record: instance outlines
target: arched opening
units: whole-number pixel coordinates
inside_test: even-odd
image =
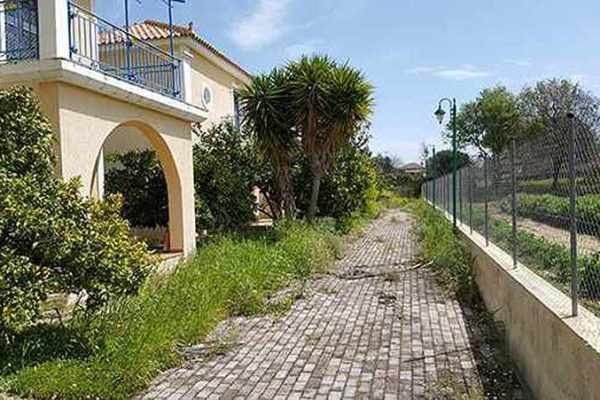
[[[98,153],[91,186],[91,197],[102,198],[107,194],[120,193],[124,198],[123,217],[130,221],[132,233],[136,238],[146,241],[155,251],[166,254],[179,253],[183,251],[184,229],[182,203],[182,189],[177,167],[170,150],[158,132],[148,125],[141,122],[132,121],[120,125],[107,136]]]

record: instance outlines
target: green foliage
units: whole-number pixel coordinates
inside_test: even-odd
[[[244,116],[244,125],[250,132],[256,144],[257,156],[271,167],[273,178],[271,195],[273,199],[271,203],[271,210],[275,218],[279,219],[285,214],[289,217],[294,217],[296,210],[295,199],[292,182],[292,169],[297,150],[297,133],[294,128],[294,119],[292,115],[293,102],[289,88],[289,73],[285,70],[275,68],[268,74],[256,75],[250,84],[238,92]]]
[[[288,64],[285,69],[274,69],[271,73],[255,77],[252,83],[240,93],[247,125],[257,139],[258,147],[263,157],[271,161],[276,177],[277,187],[282,198],[276,203],[283,203],[287,212],[293,216],[293,194],[291,188],[291,171],[295,152],[300,146],[312,176],[310,195],[307,216],[310,220],[316,216],[321,180],[331,169],[340,152],[349,141],[361,131],[371,115],[373,102],[373,88],[360,71],[347,64],[341,64],[326,56],[305,56]]]
[[[440,177],[448,174],[452,172],[453,160],[453,152],[450,150],[444,150],[438,152],[433,156],[426,160],[426,177]],[[457,156],[458,160],[457,165],[457,170],[469,165],[470,163],[470,158],[468,154],[458,151]]]
[[[254,142],[233,125],[231,121],[225,121],[206,130],[198,129],[196,132],[199,138],[198,142],[194,147],[194,183],[196,194],[197,210],[197,229],[233,229],[244,225],[253,219],[254,205],[254,199],[251,193],[253,186],[258,183],[261,171],[266,167],[261,166],[255,152]]]
[[[10,392],[42,399],[58,398],[63,399],[129,399],[143,389],[161,371],[180,362],[180,346],[200,340],[221,320],[232,315],[252,315],[268,310],[266,302],[270,295],[293,280],[306,278],[311,274],[322,270],[332,261],[339,247],[338,239],[329,227],[315,224],[287,223],[276,227],[272,233],[252,238],[226,236],[202,247],[193,260],[180,264],[171,275],[151,277],[137,297],[114,300],[102,313],[87,319],[76,319],[67,323],[71,332],[58,332],[48,339],[64,338],[82,345],[69,348],[63,345],[64,354],[52,353],[52,359],[40,363],[39,354],[28,354],[30,365],[3,380]],[[24,353],[27,349],[22,341],[16,341]],[[0,352],[0,361],[4,362],[5,352]],[[39,346],[45,350],[50,346]]]
[[[479,150],[481,154],[499,154],[507,148],[516,133],[519,133],[524,123],[521,114],[517,97],[502,86],[484,89],[474,101],[462,105],[456,117],[457,139],[459,146],[472,146]],[[447,130],[446,137],[451,138],[451,130]]]
[[[0,168],[0,291],[0,330],[4,330],[3,340],[10,340],[12,330],[21,329],[40,318],[40,305],[51,293],[87,293],[87,310],[96,310],[113,296],[134,294],[150,269],[156,265],[154,258],[147,253],[144,245],[132,242],[129,238],[129,226],[119,215],[121,200],[117,197],[110,197],[104,202],[97,202],[80,197],[78,180],[63,182],[55,177],[52,152],[53,136],[50,126],[41,113],[30,91],[25,88],[7,91],[0,91]]]
[[[107,194],[121,194],[123,198],[122,216],[133,226],[145,227],[168,226],[168,196],[166,180],[161,166],[155,152],[151,150],[142,151],[133,151],[123,154],[110,155],[105,178],[105,189]]]
[[[378,171],[379,185],[395,191],[406,197],[419,197],[421,192],[421,186],[423,182],[423,175],[411,174],[404,172],[400,166],[400,161],[384,155],[379,154],[372,159]]]
[[[379,191],[377,172],[366,144],[368,137],[363,140],[353,141],[345,146],[337,158],[330,172],[322,179],[318,204],[318,215],[322,217],[330,217],[340,220],[349,218],[353,213],[364,211],[370,202],[375,202]],[[306,161],[299,167],[299,172],[294,181],[296,186],[295,191],[298,195],[297,204],[302,214],[306,215],[310,205],[310,189],[312,182],[312,174]]]

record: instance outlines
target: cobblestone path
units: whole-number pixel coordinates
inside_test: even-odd
[[[457,384],[468,385],[475,368],[463,313],[458,303],[444,297],[427,268],[413,268],[416,245],[411,230],[412,221],[407,214],[397,211],[373,223],[364,236],[352,245],[344,259],[340,260],[331,274],[311,281],[304,299],[297,301],[290,312],[281,318],[266,317],[234,321],[237,345],[224,354],[204,361],[190,361],[187,365],[164,373],[141,398],[148,399],[363,399],[416,399],[433,398],[430,390],[451,373]]]

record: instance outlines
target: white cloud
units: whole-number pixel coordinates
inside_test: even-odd
[[[285,29],[285,21],[291,0],[260,0],[253,11],[233,24],[230,30],[230,36],[238,46],[246,50],[257,50],[272,43],[281,36]]]
[[[437,70],[433,67],[429,67],[421,66],[420,67],[416,67],[406,70],[406,73],[411,74],[417,75],[431,73]]]
[[[530,61],[525,60],[521,60],[509,59],[504,61],[506,62],[504,63],[510,64],[515,66],[524,67],[529,67],[532,65]]]
[[[489,76],[492,74],[489,72],[475,69],[471,67],[462,67],[464,68],[447,69],[439,70],[434,72],[433,75],[444,79],[455,80],[459,81],[480,78]]]
[[[317,53],[319,50],[320,45],[320,41],[315,40],[311,40],[306,42],[294,44],[287,46],[284,50],[285,57],[290,60],[293,60],[297,59],[303,55],[309,55]]]
[[[487,71],[481,70],[471,65],[464,65],[463,67],[451,68],[440,66],[435,67],[421,66],[412,68],[405,71],[406,73],[414,75],[429,75],[443,79],[456,80],[464,80],[480,78],[491,76],[493,74]]]

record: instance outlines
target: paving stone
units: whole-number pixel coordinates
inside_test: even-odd
[[[475,369],[462,310],[457,302],[445,297],[427,269],[411,269],[418,246],[412,232],[413,221],[406,213],[395,212],[373,223],[362,237],[350,246],[345,257],[336,264],[332,274],[315,279],[308,284],[305,298],[297,302],[286,316],[276,320],[269,316],[235,321],[239,344],[229,352],[210,361],[192,360],[185,366],[166,371],[139,399],[315,399],[421,399],[444,371],[451,370],[455,374],[467,376]]]

